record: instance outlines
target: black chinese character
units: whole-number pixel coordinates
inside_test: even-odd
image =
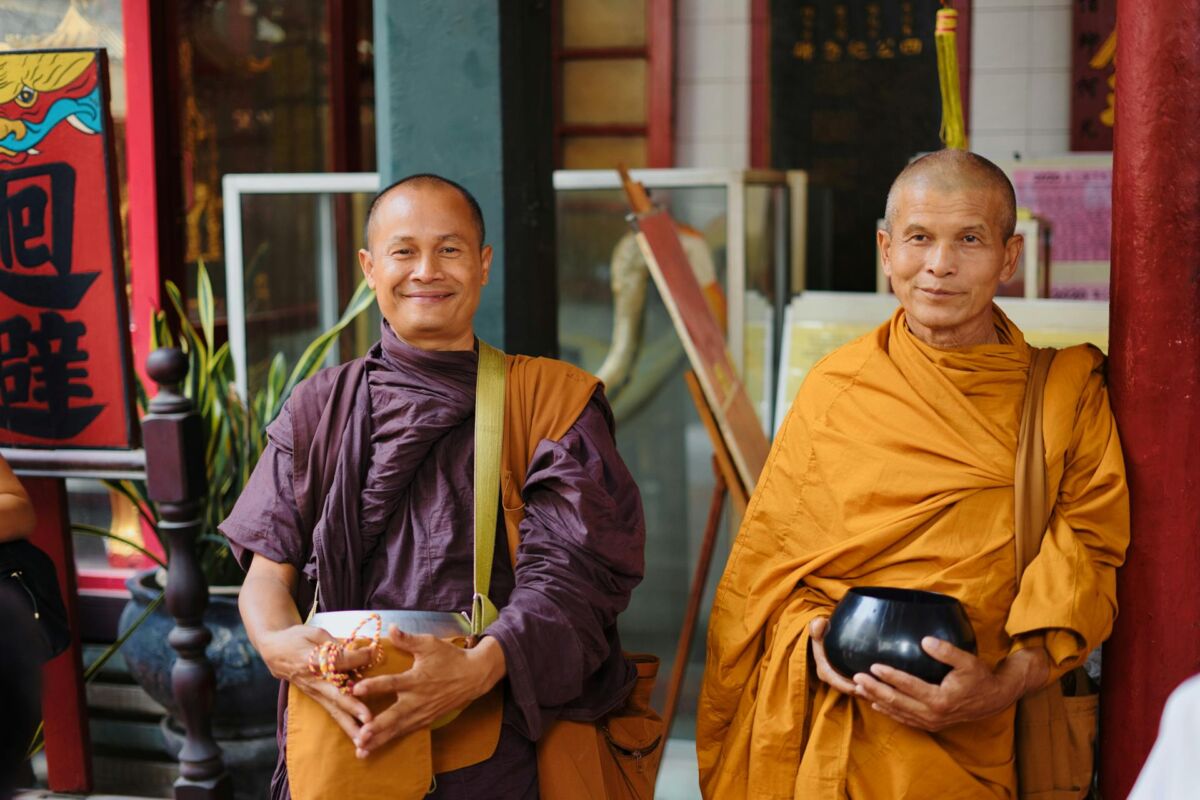
[[[15,316],[0,323],[0,398],[5,406],[29,402],[30,367],[27,361],[31,325],[25,317]]]
[[[25,435],[54,440],[67,440],[75,437],[91,424],[104,408],[103,404],[70,406],[70,398],[91,398],[95,393],[85,382],[89,372],[80,365],[89,359],[89,354],[79,347],[80,338],[86,333],[85,323],[67,320],[55,312],[42,312],[39,317],[39,328],[35,331],[26,318],[17,315],[0,323],[0,422],[5,428]]]
[[[0,291],[18,302],[35,308],[74,309],[100,273],[72,274],[75,170],[63,162],[34,167],[0,171],[0,270]],[[54,274],[24,272],[42,267],[47,264],[53,265]],[[51,217],[49,227],[46,223],[47,210]]]

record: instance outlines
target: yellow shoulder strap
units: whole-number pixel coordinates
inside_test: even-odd
[[[1048,522],[1051,509],[1049,505],[1042,424],[1044,392],[1048,374],[1056,352],[1055,348],[1031,348],[1031,359],[1024,400],[1015,463],[1014,490],[1015,514],[1015,537],[1018,583],[1024,570],[1038,553]]]
[[[474,493],[474,591],[471,614],[471,635],[478,637],[498,616],[498,611],[488,597],[495,547],[505,395],[505,358],[502,352],[479,340],[475,419]]]

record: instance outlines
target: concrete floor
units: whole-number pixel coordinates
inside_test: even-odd
[[[668,740],[658,778],[654,800],[700,800],[694,740],[673,738]],[[16,794],[17,800],[150,800],[146,798],[125,795],[68,795],[39,790],[26,790]]]
[[[700,800],[701,796],[698,783],[698,774],[694,740],[671,738],[667,743],[657,780],[655,795],[655,800]]]
[[[120,795],[66,795],[37,790],[19,792],[14,796],[19,800],[154,800],[150,799]]]

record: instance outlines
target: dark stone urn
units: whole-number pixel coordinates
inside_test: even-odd
[[[216,673],[216,688],[212,716],[213,735],[223,752],[232,779],[236,799],[265,797],[276,758],[275,731],[279,682],[271,675],[250,642],[241,621],[237,605],[237,587],[226,588],[212,588],[203,620],[213,637],[205,652]],[[169,716],[161,726],[167,751],[175,758],[183,742],[171,685],[171,671],[178,654],[168,645],[168,635],[176,623],[162,604],[142,622],[120,650],[131,675],[152,698],[168,710]],[[119,630],[123,635],[162,591],[154,569],[135,574],[125,582],[133,596],[120,616]]]

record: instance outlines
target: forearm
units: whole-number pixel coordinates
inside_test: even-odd
[[[239,608],[244,625],[252,642],[258,647],[258,639],[302,623],[291,594],[291,588],[276,577],[250,574],[246,578],[239,594]]]
[[[478,641],[477,645],[468,651],[468,656],[474,668],[478,681],[476,696],[481,696],[491,690],[507,673],[507,664],[502,645],[494,638],[486,635]]]
[[[287,680],[292,679],[300,665],[296,665],[292,647],[279,635],[303,624],[292,597],[297,573],[292,567],[272,562],[256,554],[239,594],[239,610],[250,641],[276,677]]]
[[[34,509],[27,493],[19,480],[5,461],[0,458],[0,541],[7,541],[29,537],[33,532],[36,521]]]
[[[1051,660],[1045,646],[1036,645],[1016,650],[1001,662],[996,673],[997,677],[1011,694],[1013,703],[1030,693],[1044,686],[1049,681]]]
[[[34,529],[36,520],[33,507],[27,496],[9,492],[0,493],[0,541],[8,541],[30,537]]]

